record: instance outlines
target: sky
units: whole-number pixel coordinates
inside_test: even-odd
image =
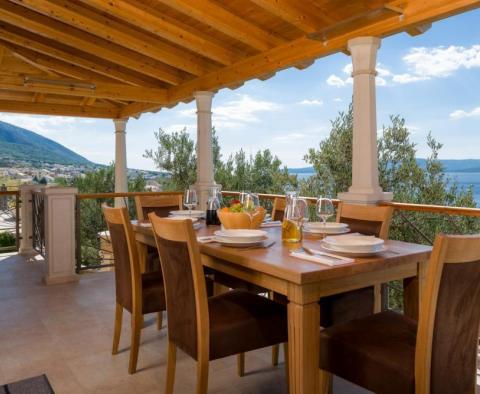
[[[389,116],[398,114],[405,118],[413,140],[417,145],[417,157],[427,156],[426,137],[429,132],[444,145],[440,153],[440,159],[480,159],[480,9],[432,24],[432,28],[422,35],[412,37],[404,33],[383,39],[378,54],[377,75],[377,119],[379,132],[389,121]],[[352,90],[350,57],[342,53],[319,59],[306,70],[289,69],[278,73],[267,81],[251,80],[236,90],[222,89],[213,98],[213,124],[217,130],[223,158],[243,148],[249,154],[268,148],[289,167],[305,167],[304,156],[310,147],[318,147],[320,141],[328,136],[331,122],[339,112],[347,109],[351,100]],[[67,117],[34,116],[0,113],[0,120],[24,127],[56,141],[97,163],[109,164],[114,159],[114,126],[112,120],[103,120]],[[154,132],[161,128],[169,132],[185,129],[196,139],[196,121],[195,106],[193,102],[128,120],[127,129],[127,162],[129,167],[150,170],[155,169],[153,162],[143,157],[145,150],[156,147]]]

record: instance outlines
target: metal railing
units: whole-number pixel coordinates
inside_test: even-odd
[[[20,216],[19,212],[20,208],[20,196],[19,191],[0,191],[0,253],[18,251],[20,240]]]
[[[43,256],[45,256],[45,223],[44,194],[40,191],[32,191],[32,241],[33,247],[37,252]]]
[[[114,265],[113,254],[108,229],[100,206],[105,203],[110,206],[113,206],[115,198],[123,198],[126,206],[128,207],[131,219],[136,219],[137,215],[136,212],[134,198],[137,196],[148,195],[150,196],[161,195],[184,194],[181,192],[127,192],[123,193],[106,193],[78,194],[76,200],[76,231],[76,273],[87,270],[108,268]]]

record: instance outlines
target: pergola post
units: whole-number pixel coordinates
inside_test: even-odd
[[[392,200],[392,193],[383,192],[379,184],[377,142],[376,99],[376,87],[375,83],[377,51],[381,44],[381,39],[374,37],[358,37],[348,41],[348,49],[351,55],[353,68],[352,74],[353,80],[353,125],[352,170],[352,184],[347,193],[339,193],[339,199],[352,203],[365,204],[375,204],[379,201]]]
[[[128,121],[128,118],[113,119],[115,127],[115,193],[128,192],[127,170],[126,149],[126,125]],[[125,206],[125,199],[121,197],[115,197],[115,207]]]
[[[216,184],[214,178],[214,168],[212,142],[212,113],[211,109],[214,93],[209,91],[198,91],[193,94],[196,100],[197,112],[197,177],[195,185],[198,195],[199,205],[198,209],[205,210],[208,197],[208,189]]]

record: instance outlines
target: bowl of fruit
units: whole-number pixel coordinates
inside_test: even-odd
[[[225,229],[254,229],[259,228],[265,217],[266,211],[263,207],[257,207],[253,209],[249,209],[242,204],[239,200],[232,200],[229,207],[220,208],[217,212],[218,218]]]

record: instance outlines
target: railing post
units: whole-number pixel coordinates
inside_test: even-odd
[[[76,241],[75,232],[75,210],[77,189],[70,187],[48,187],[43,190],[44,197],[45,233],[45,258],[46,262],[44,280],[47,285],[53,284],[70,282],[79,280],[78,276],[75,272],[76,264],[75,253],[76,255],[75,245]]]
[[[21,228],[21,237],[19,250],[19,254],[23,256],[30,256],[36,253],[33,247],[33,222],[32,199],[32,192],[37,189],[42,187],[38,185],[21,185],[19,188],[21,204],[20,212]]]

